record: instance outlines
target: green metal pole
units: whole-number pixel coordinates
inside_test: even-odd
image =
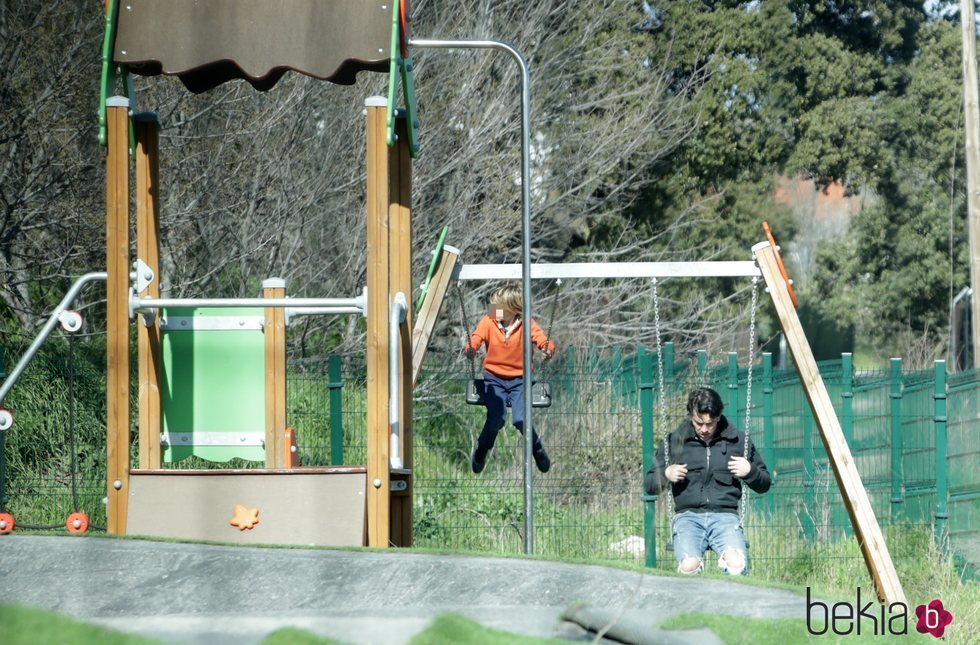
[[[640,402],[642,431],[643,469],[644,476],[653,466],[654,438],[654,389],[656,385],[654,381],[651,356],[647,353],[645,348],[641,345],[637,349],[640,371],[639,396]],[[642,497],[644,505],[645,566],[652,568],[656,566],[656,536],[655,509],[656,495],[649,495],[644,492]]]
[[[947,419],[946,367],[944,360],[936,360],[934,370],[935,379],[934,402],[934,410],[936,490],[935,534],[939,542],[941,553],[945,557],[947,553],[947,528],[949,516],[947,507],[948,487],[947,452]]]
[[[852,353],[841,353],[841,421],[844,440],[853,456],[856,452],[854,444],[854,424],[853,411],[854,381],[853,358]],[[846,510],[843,505],[835,500],[832,509],[832,522],[835,527],[840,527],[845,535],[850,535],[852,530],[851,523],[846,515]]]
[[[805,541],[812,542],[815,538],[815,527],[813,514],[817,512],[815,494],[815,460],[812,437],[813,421],[809,407],[804,407],[802,411],[803,417],[803,455],[804,477],[803,485],[804,489],[804,512],[801,521],[803,528]]]
[[[763,418],[764,452],[763,458],[773,478],[777,470],[774,442],[774,421],[773,417],[774,397],[772,352],[764,352],[763,357]],[[775,499],[773,494],[764,495],[766,509],[771,516],[775,509]]]
[[[707,371],[707,351],[702,349],[697,351],[697,367],[698,381],[699,385],[704,385],[704,381]]]
[[[853,383],[854,379],[853,370],[853,362],[851,353],[841,353],[841,390],[842,406],[841,421],[844,438],[849,448],[853,452],[854,429],[853,424]]]
[[[890,394],[891,406],[891,515],[893,522],[897,521],[903,513],[903,472],[902,459],[903,453],[902,418],[902,358],[892,358],[890,362],[891,368],[890,378],[891,382],[891,389]]]
[[[342,376],[341,357],[337,355],[330,355],[328,361],[328,379],[330,411],[331,446],[331,465],[344,465],[343,426],[342,409],[343,405],[342,396],[343,385]]]
[[[727,390],[727,400],[725,403],[726,416],[732,424],[738,425],[737,421],[740,419],[738,406],[739,398],[738,361],[737,353],[733,352],[728,352]]]
[[[565,366],[563,381],[563,394],[572,405],[577,404],[577,384],[575,367],[576,363],[576,352],[575,347],[570,345],[566,350]]]

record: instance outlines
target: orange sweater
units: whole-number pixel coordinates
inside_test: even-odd
[[[478,350],[485,342],[487,350],[484,360],[484,369],[497,376],[504,378],[515,378],[523,375],[523,321],[505,341],[504,333],[493,318],[484,315],[479,322],[469,341],[469,346]],[[554,354],[555,346],[532,318],[531,325],[532,344],[541,350],[549,349]]]

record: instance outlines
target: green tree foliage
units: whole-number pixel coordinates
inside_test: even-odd
[[[862,340],[886,353],[894,350],[895,331],[908,327],[934,339],[944,334],[950,291],[963,285],[966,253],[962,183],[959,44],[956,25],[927,15],[922,2],[809,2],[781,0],[762,2],[655,2],[658,19],[650,44],[652,59],[672,58],[675,83],[701,73],[707,80],[694,101],[699,127],[674,153],[656,163],[657,177],[636,209],[635,217],[654,232],[668,229],[683,213],[692,209],[701,214],[669,238],[671,245],[729,257],[760,239],[759,220],[769,218],[782,242],[789,242],[796,231],[790,213],[772,203],[773,178],[781,174],[813,179],[820,187],[839,180],[849,189],[871,192],[873,205],[854,219],[849,235],[821,246],[806,274],[816,278],[798,286],[815,316],[857,326]]]
[[[918,36],[918,54],[907,65],[908,79],[901,94],[890,98],[878,114],[878,164],[865,177],[879,199],[855,220],[848,238],[823,245],[817,259],[819,267],[813,293],[828,314],[851,321],[883,352],[903,350],[892,340],[906,328],[935,348],[941,348],[948,322],[948,308],[952,293],[968,283],[968,244],[965,223],[965,200],[959,31],[956,25],[938,20],[924,26]]]

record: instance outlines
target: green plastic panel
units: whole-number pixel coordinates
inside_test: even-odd
[[[172,463],[193,455],[207,460],[223,462],[236,458],[264,462],[265,452],[262,445],[247,446],[233,445],[242,433],[265,433],[265,357],[264,334],[260,329],[223,330],[161,330],[163,373],[161,379],[161,404],[164,432],[175,433],[195,432],[230,433],[229,445],[164,446],[162,451],[164,463]],[[167,317],[189,316],[198,317],[259,317],[264,314],[261,308],[221,309],[171,309],[164,312]]]

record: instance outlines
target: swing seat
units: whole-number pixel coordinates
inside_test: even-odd
[[[531,393],[531,399],[532,407],[539,408],[547,408],[551,406],[552,398],[552,394],[550,384],[536,381],[532,384]],[[483,379],[472,379],[467,383],[466,398],[466,403],[470,405],[485,405],[484,398],[485,385]]]

